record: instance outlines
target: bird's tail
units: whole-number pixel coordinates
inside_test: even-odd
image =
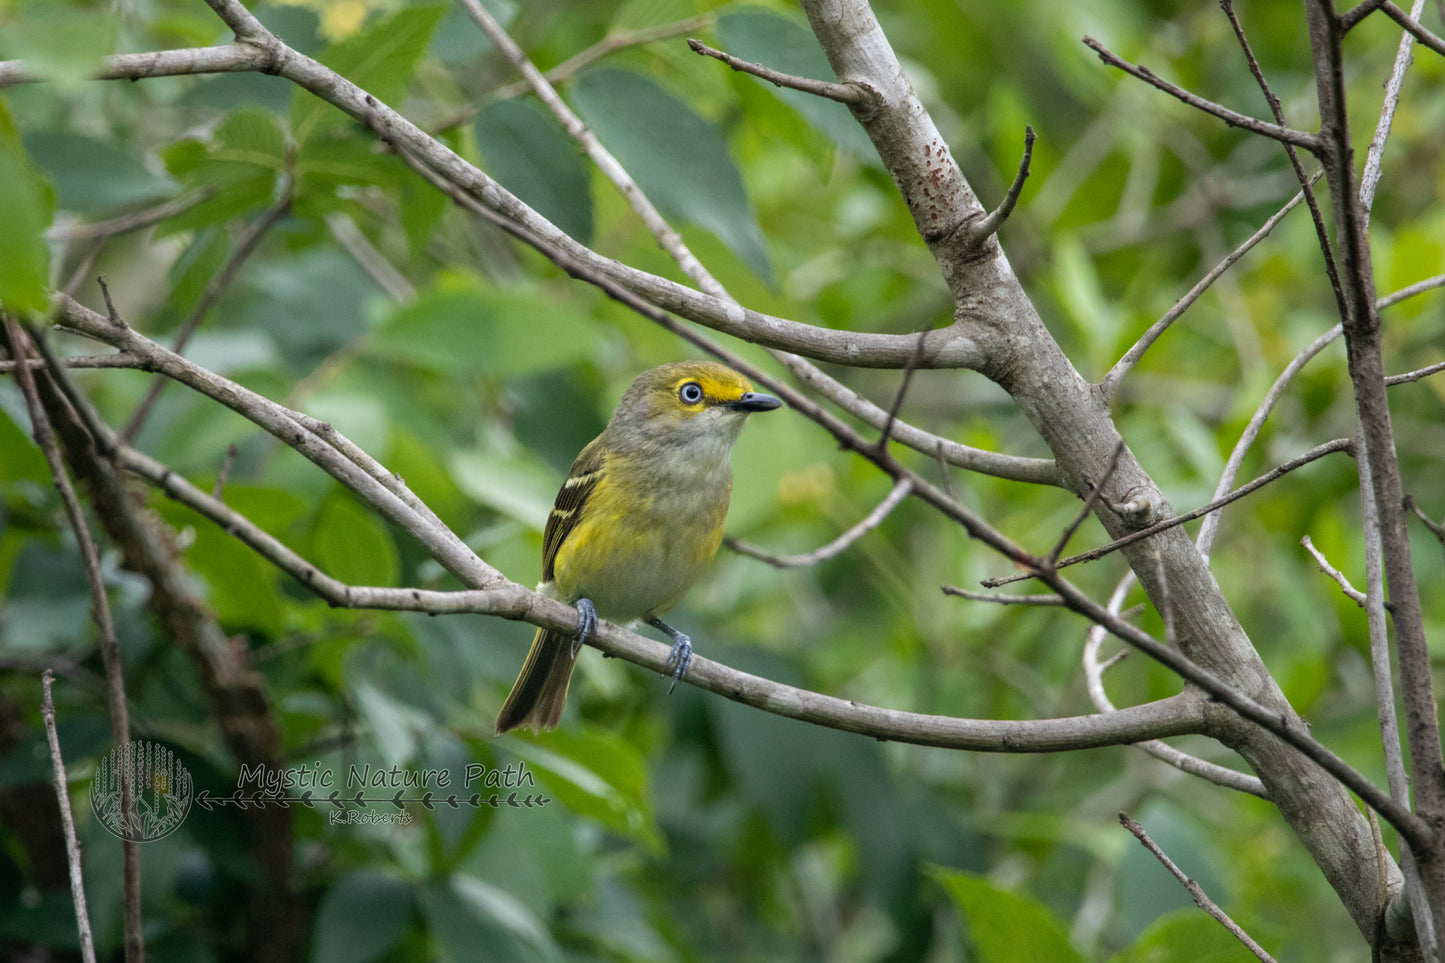
[[[575,661],[574,640],[569,636],[538,629],[523,667],[498,716],[496,730],[499,735],[517,727],[527,727],[539,732],[556,727],[564,708],[570,677]]]

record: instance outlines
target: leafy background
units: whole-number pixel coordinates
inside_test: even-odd
[[[1127,749],[1012,758],[883,744],[786,721],[584,654],[563,728],[544,737],[493,737],[490,724],[525,651],[527,628],[497,620],[333,611],[185,508],[151,498],[184,539],[186,561],[226,631],[243,642],[263,674],[289,761],[301,767],[527,765],[554,803],[540,810],[417,811],[411,826],[331,827],[322,811],[295,811],[298,884],[315,959],[486,959],[1231,960],[1246,958],[1114,821],[1127,808],[1208,892],[1283,961],[1358,959],[1362,943],[1335,898],[1272,807],[1189,779]],[[167,341],[235,245],[239,230],[290,189],[294,199],[187,349],[198,363],[332,423],[395,471],[483,556],[523,583],[539,570],[540,528],[559,480],[637,370],[691,353],[672,338],[453,209],[347,117],[276,78],[239,74],[100,85],[83,81],[95,55],[225,42],[220,21],[193,0],[157,0],[103,16],[86,4],[31,1],[0,6],[0,58],[26,58],[50,82],[6,90],[0,110],[0,278],[9,308],[34,308],[77,267],[77,245],[46,247],[38,235],[203,190],[206,200],[101,250],[98,264],[130,324]],[[1294,191],[1283,153],[1111,73],[1078,41],[1085,33],[1218,101],[1259,113],[1264,107],[1215,6],[1164,2],[959,4],[879,3],[878,17],[985,204],[1002,196],[1030,123],[1040,135],[1028,188],[1002,239],[1037,305],[1085,375],[1097,379],[1146,326]],[[843,108],[765,85],[689,53],[681,37],[610,53],[559,87],[734,295],[759,310],[842,329],[906,332],[947,321],[950,300],[893,187]],[[942,596],[940,583],[971,585],[1007,566],[909,505],[845,555],[785,574],[727,552],[675,615],[708,656],[772,678],[879,705],[973,717],[1028,718],[1090,711],[1077,667],[1085,625],[1069,614],[988,607]],[[442,137],[579,240],[648,271],[677,273],[625,207],[453,6],[320,1],[255,7],[265,24]],[[38,668],[58,664],[57,709],[86,856],[91,915],[108,956],[119,950],[119,843],[88,816],[89,767],[111,747],[83,574],[15,390],[0,383],[1,790],[14,793],[49,773],[38,715]],[[1117,415],[1132,447],[1179,508],[1206,502],[1234,440],[1277,371],[1335,319],[1307,217],[1297,212],[1194,307],[1127,381]],[[1362,615],[1313,569],[1301,534],[1357,576],[1362,556],[1353,465],[1327,460],[1229,510],[1212,565],[1237,612],[1315,735],[1381,782]],[[452,586],[438,567],[314,468],[229,411],[171,386],[140,433],[138,445],[205,487],[236,445],[226,500],[338,578],[359,584]],[[738,446],[730,533],[787,552],[818,546],[876,505],[888,483],[787,412],[753,420]],[[823,78],[828,67],[792,5],[538,0],[492,7],[544,70],[609,35],[708,14],[693,34],[748,59]],[[143,848],[148,950],[155,959],[235,959],[242,945],[235,907],[257,876],[235,813],[193,811],[180,832]],[[1445,188],[1429,135],[1445,124],[1442,60],[1416,60],[1372,222],[1380,292],[1445,271]],[[107,559],[136,730],[179,750],[201,790],[232,792],[236,776],[194,672],[145,610],[146,586]],[[903,414],[935,432],[1015,454],[1046,454],[1002,392],[969,373],[921,372]],[[1313,362],[1274,415],[1246,478],[1354,425],[1339,345]],[[0,947],[75,945],[68,892],[43,885],[12,820],[0,829]],[[1406,484],[1432,518],[1444,514],[1445,401],[1439,380],[1394,389]],[[1077,507],[1063,492],[955,474],[970,503],[1022,544],[1048,546]],[[1295,125],[1313,124],[1312,78],[1298,10],[1273,4],[1241,14]],[[1367,142],[1398,35],[1368,21],[1349,40],[1359,149]],[[1388,312],[1391,371],[1436,361],[1445,347],[1438,294]],[[150,375],[114,370],[81,378],[108,418],[123,423],[149,387]],[[1110,675],[1118,703],[1176,692],[1173,679],[1135,658]],[[388,290],[353,257],[357,232],[402,279]],[[858,389],[886,402],[898,373],[840,371]],[[1076,575],[1101,597],[1123,572],[1114,559]],[[1416,551],[1424,584],[1440,584],[1441,552],[1422,540]],[[1425,593],[1433,639],[1443,638],[1441,594]]]

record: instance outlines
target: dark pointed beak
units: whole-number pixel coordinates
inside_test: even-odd
[[[751,412],[758,412],[772,410],[780,407],[782,403],[778,398],[764,393],[754,392],[746,392],[734,401],[725,403],[721,406],[734,411]]]

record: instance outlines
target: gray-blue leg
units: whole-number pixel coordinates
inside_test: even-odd
[[[579,614],[577,632],[573,645],[571,655],[574,660],[582,647],[592,636],[599,621],[593,604],[590,599],[583,597],[575,601],[574,605]]]
[[[671,652],[665,668],[673,668],[672,677],[669,693],[673,691],[678,681],[686,676],[692,656],[692,645],[689,637],[656,617],[645,618],[646,623],[658,629],[668,635],[673,643]]]

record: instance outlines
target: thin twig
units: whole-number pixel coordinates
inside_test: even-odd
[[[1393,120],[1402,92],[1405,74],[1413,60],[1414,36],[1407,30],[1401,37],[1391,75],[1385,86],[1385,94],[1375,132],[1370,143],[1361,177],[1360,197],[1367,223],[1372,209],[1376,190],[1381,174],[1384,149],[1393,125]],[[1412,18],[1418,18],[1423,13],[1425,0],[1415,0],[1411,13]]]
[[[1394,21],[1423,45],[1440,55],[1445,56],[1445,40],[1434,34],[1415,18],[1401,9],[1396,5],[1387,0],[1378,7],[1384,14]]]
[[[85,963],[97,963],[86,900],[80,850],[71,807],[65,769],[56,727],[56,717],[52,694],[53,673],[48,667],[42,674],[42,714],[52,765],[53,785],[56,793],[66,845],[72,900],[76,916],[80,952]]]
[[[1148,740],[1137,744],[1138,748],[1174,768],[1220,786],[1266,799],[1271,797],[1259,778],[1197,757],[1159,740]],[[1107,633],[1103,626],[1096,624],[1089,629],[1084,647],[1083,662],[1087,688],[1091,701],[1099,712],[1108,713],[1118,711],[1104,689],[1102,673],[1136,649],[1124,648],[1103,662],[1098,660],[1098,652]],[[1108,603],[1108,611],[1117,613],[1136,579],[1131,570],[1120,581]],[[1142,610],[1144,606],[1136,606],[1130,610],[1118,614],[1125,619]]]
[[[107,691],[113,738],[117,746],[130,743],[129,719],[122,663],[96,544],[88,528],[80,502],[70,481],[35,379],[28,365],[22,363],[16,369],[16,380],[25,398],[34,438],[44,455],[81,555],[90,592],[91,618],[96,627],[107,681]],[[123,906],[125,951],[128,959],[142,960],[144,956],[141,908],[140,868],[138,842],[123,838]],[[17,321],[7,319],[6,326],[12,355],[20,362],[25,361],[27,340],[39,344],[39,336],[24,329]],[[132,776],[121,771],[121,812],[130,812],[135,797]]]
[[[1051,568],[1056,566],[1064,548],[1083,522],[1087,519],[1100,498],[1105,487],[1117,468],[1125,447],[1124,441],[1120,440],[1116,445],[1102,479],[1092,485],[1089,493],[1079,511],[1071,522],[1064,530],[1045,560],[1046,566]]]
[[[1215,281],[1271,232],[1305,197],[1304,192],[1299,191],[1252,235],[1239,245],[1209,271],[1162,316],[1148,328],[1138,340],[1120,359],[1100,383],[1106,398],[1114,397],[1123,378],[1136,366],[1153,343],[1213,285]],[[1323,175],[1316,173],[1315,180]]]
[[[57,243],[108,238],[148,227],[186,211],[212,196],[215,192],[215,188],[203,187],[195,189],[151,207],[145,208],[102,221],[92,222],[77,222],[63,226],[55,226],[45,232],[46,241]]]
[[[1083,562],[1096,560],[1125,546],[1219,509],[1247,495],[1297,469],[1326,455],[1341,451],[1353,453],[1355,445],[1350,439],[1340,438],[1319,445],[1231,492],[1199,508],[1124,536],[1096,549],[1060,560],[1055,567],[1059,569]],[[1037,577],[1033,572],[1019,575],[982,580],[982,584],[990,589],[1017,581]]]
[[[951,585],[942,585],[941,590],[947,595],[959,597],[973,601],[1005,605],[1062,606],[1064,603],[1062,598],[1055,594],[1005,595],[972,591]]]
[[[1413,512],[1435,537],[1445,546],[1445,523],[1436,523],[1419,508],[1412,496],[1406,496],[1406,507]]]
[[[877,92],[862,84],[825,81],[787,74],[759,64],[748,62],[707,45],[696,39],[690,38],[687,42],[689,48],[695,53],[716,59],[737,71],[752,75],[778,86],[792,89],[855,107],[866,108],[876,103],[878,99]]]
[[[1376,303],[1377,310],[1383,310],[1426,291],[1438,288],[1445,287],[1445,274],[1439,274],[1410,285],[1378,299]]]
[[[878,526],[911,491],[912,484],[905,478],[896,483],[885,498],[867,516],[829,543],[808,553],[792,555],[775,554],[742,540],[730,536],[725,539],[725,544],[735,552],[757,559],[779,569],[811,566],[834,557],[849,547],[865,534]]]
[[[972,246],[980,245],[995,234],[1011,214],[1015,207],[1029,174],[1033,147],[1036,140],[1036,135],[1031,125],[1026,125],[1024,151],[1015,178],[998,206],[992,211],[970,226],[969,230]]]
[[[553,86],[578,74],[583,68],[604,57],[621,50],[669,39],[712,27],[716,21],[716,13],[704,13],[678,21],[635,30],[618,29],[609,33],[601,40],[585,48],[543,73],[543,77]],[[496,99],[510,99],[528,91],[529,87],[524,81],[498,87],[492,94]]]
[[[222,499],[225,486],[237,455],[238,451],[237,445],[233,443],[228,446],[221,468],[217,475],[212,491],[212,497],[218,500]]]
[[[1445,369],[1445,362],[1439,362],[1417,370],[1385,377],[1386,386],[1393,386],[1405,383],[1415,382]]]
[[[1364,20],[1367,16],[1380,8],[1383,0],[1364,0],[1338,16],[1339,27],[1342,33],[1346,33]]]
[[[566,103],[489,10],[478,0],[461,0],[462,5],[477,25],[520,74],[535,94],[560,122],[568,134],[605,176],[620,192],[647,228],[684,272],[701,290],[716,297],[727,298],[726,291],[685,245],[681,238],[646,196],[623,166],[600,142],[592,132]]]
[[[1277,124],[1272,124],[1234,111],[1198,96],[1159,77],[1147,68],[1132,64],[1116,56],[1095,39],[1087,36],[1082,41],[1097,53],[1104,62],[1152,85],[1188,105],[1217,117],[1229,125],[1314,152],[1318,147],[1318,138],[1314,135]]]
[[[914,349],[903,369],[901,380],[876,444],[879,454],[886,454],[887,448],[895,422],[911,383],[912,378],[922,354],[930,328],[920,332]]]
[[[1342,334],[1342,327],[1337,325],[1318,337],[1295,356],[1276,379],[1262,399],[1235,444],[1214,491],[1213,498],[1223,497],[1233,486],[1247,454],[1261,432],[1266,421],[1281,397],[1305,365]],[[1195,542],[1206,559],[1210,554],[1216,536],[1222,523],[1223,514],[1210,514],[1201,527]]]
[[[1320,550],[1312,542],[1311,537],[1307,534],[1301,538],[1301,544],[1314,558],[1321,572],[1335,581],[1345,595],[1362,608],[1366,606],[1366,594],[1355,588],[1344,574],[1331,565]]]
[[[1324,259],[1327,276],[1330,280],[1337,304],[1343,309],[1343,293],[1328,230],[1313,190],[1313,181],[1306,173],[1294,145],[1286,143],[1285,148],[1293,170],[1309,207],[1318,242]],[[1283,126],[1285,122],[1283,110],[1279,99],[1268,83],[1250,45],[1241,23],[1235,13],[1231,0],[1220,0],[1220,4],[1231,23],[1250,70],[1266,100],[1277,123]]]
[[[279,195],[272,205],[245,229],[228,259],[211,278],[193,310],[180,327],[172,345],[172,351],[181,353],[210,310],[230,285],[240,268],[253,253],[263,238],[289,209],[292,201],[292,182],[288,174],[283,176]],[[122,439],[129,442],[135,439],[167,384],[169,379],[156,379],[135,409],[120,433]]]
[[[1121,811],[1118,815],[1121,824],[1132,833],[1147,850],[1158,859],[1165,869],[1183,885],[1197,906],[1213,917],[1260,960],[1266,963],[1274,963],[1274,958],[1255,941],[1216,904],[1211,900],[1197,882],[1186,875],[1152,839],[1140,824]]]

